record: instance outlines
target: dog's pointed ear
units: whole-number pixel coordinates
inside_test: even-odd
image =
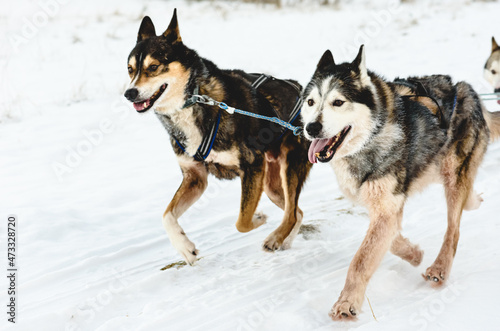
[[[317,65],[316,72],[322,72],[326,70],[329,66],[331,66],[335,65],[334,59],[332,54],[330,50],[326,50],[322,56],[320,60]]]
[[[492,52],[493,52],[500,49],[500,47],[497,43],[494,37],[492,37]]]
[[[137,39],[137,43],[138,43],[143,40],[156,36],[156,33],[154,25],[150,17],[149,16],[145,16],[142,21],[139,30]]]
[[[361,45],[358,54],[354,60],[351,64],[351,65],[355,72],[359,74],[361,80],[363,81],[368,78],[368,72],[367,72],[365,56],[364,45]]]
[[[181,36],[180,35],[177,17],[177,13],[175,8],[174,12],[170,23],[167,29],[163,34],[163,35],[167,40],[169,43],[173,44],[178,42],[182,42]]]

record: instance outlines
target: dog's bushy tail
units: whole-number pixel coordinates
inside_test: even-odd
[[[487,108],[483,106],[483,114],[490,132],[490,142],[494,141],[498,138],[500,138],[500,111],[495,112],[491,112],[486,109]]]

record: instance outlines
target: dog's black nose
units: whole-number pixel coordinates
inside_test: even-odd
[[[126,90],[126,91],[124,95],[129,101],[134,102],[136,99],[138,95],[138,90],[134,88],[133,88]]]
[[[319,122],[310,122],[312,123],[307,124],[306,129],[307,133],[312,137],[317,137],[322,129],[322,124]]]

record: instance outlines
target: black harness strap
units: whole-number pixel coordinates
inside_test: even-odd
[[[397,78],[394,82],[398,84],[403,85],[409,88],[416,93],[413,95],[402,95],[403,98],[424,97],[428,98],[435,103],[437,107],[439,112],[437,115],[441,129],[447,129],[449,125],[448,120],[445,118],[444,113],[438,101],[432,96],[430,94],[421,82],[416,81],[416,82]]]
[[[220,122],[222,110],[219,110],[217,118],[213,123],[210,129],[209,134],[204,136],[200,145],[196,153],[192,157],[197,161],[203,161],[207,158],[211,151],[215,140]],[[280,80],[292,86],[297,90],[298,96],[297,101],[289,116],[288,123],[293,123],[300,113],[302,105],[302,98],[300,98],[300,89],[294,84],[285,80]],[[199,102],[199,86],[196,86],[191,97],[187,99],[182,108],[188,108]],[[277,80],[276,78],[262,73],[251,85],[252,88],[257,89],[268,80]],[[187,154],[186,147],[173,135],[174,140],[181,150]],[[273,106],[269,103],[278,118],[279,118],[279,114]],[[279,140],[286,131],[278,138]]]
[[[211,151],[215,140],[220,122],[222,110],[219,110],[217,120],[213,123],[211,128],[209,134],[204,136],[202,141],[196,153],[192,157],[197,161],[203,161],[207,158]],[[186,147],[175,137],[173,137],[175,141],[181,150],[187,154]]]
[[[274,81],[274,77],[272,77],[268,75],[264,74],[261,74],[251,85],[253,88],[257,90],[259,87],[261,85],[267,81],[269,79],[273,79]]]
[[[215,140],[220,122],[222,110],[219,110],[216,121],[213,122],[208,135],[204,136],[200,145],[196,152],[192,157],[197,161],[203,161],[207,158],[211,151]],[[199,86],[197,85],[194,90],[191,97],[187,99],[182,108],[187,108],[192,106],[197,103],[196,97],[199,93]],[[181,150],[187,154],[186,147],[173,135],[174,140]]]
[[[291,82],[287,80],[281,80],[269,75],[264,74],[260,74],[260,76],[250,85],[257,90],[264,83],[269,80],[278,80],[286,83],[293,87],[298,93],[298,97],[295,105],[291,112],[287,122],[292,124],[295,119],[300,112],[303,102],[302,98],[300,98],[301,91],[299,87]],[[274,107],[270,105],[277,117],[280,118],[279,114]],[[259,75],[254,73],[253,75]]]

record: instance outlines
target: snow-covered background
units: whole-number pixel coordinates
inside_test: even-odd
[[[238,233],[234,226],[239,210],[240,182],[211,181],[206,194],[180,221],[203,258],[193,267],[175,267],[162,271],[162,267],[181,260],[163,230],[160,217],[182,179],[165,132],[153,114],[139,115],[121,97],[128,82],[126,59],[135,42],[137,30],[144,14],[152,17],[159,34],[167,27],[173,8],[177,6],[181,33],[185,43],[223,68],[241,68],[251,72],[265,72],[307,83],[323,50],[330,47],[337,61],[352,60],[360,43],[366,43],[367,66],[389,78],[418,74],[448,73],[458,80],[469,80],[481,93],[492,90],[482,79],[483,65],[490,52],[491,35],[500,36],[500,2],[446,1],[440,4],[429,1],[400,4],[396,2],[340,1],[338,6],[322,7],[309,0],[279,9],[269,6],[220,2],[148,1],[116,0],[104,1],[63,0],[1,1],[0,21],[0,209],[0,256],[6,257],[6,215],[18,214],[19,308],[17,325],[6,323],[7,278],[0,280],[1,329],[18,330],[313,330],[351,329],[370,330],[499,330],[500,277],[500,142],[491,144],[474,186],[485,198],[479,210],[463,213],[460,243],[450,279],[445,287],[437,291],[424,282],[420,274],[431,264],[439,250],[446,227],[446,210],[442,188],[435,185],[410,200],[405,211],[403,233],[425,250],[424,261],[417,269],[388,253],[366,290],[374,316],[366,299],[357,323],[334,323],[326,315],[342,289],[349,263],[368,228],[367,212],[342,197],[329,166],[315,165],[300,200],[308,231],[298,236],[291,250],[268,254],[260,249],[262,241],[281,222],[282,212],[264,196],[258,208],[270,216],[267,224],[248,234]],[[489,102],[489,110],[499,110],[496,102]]]

